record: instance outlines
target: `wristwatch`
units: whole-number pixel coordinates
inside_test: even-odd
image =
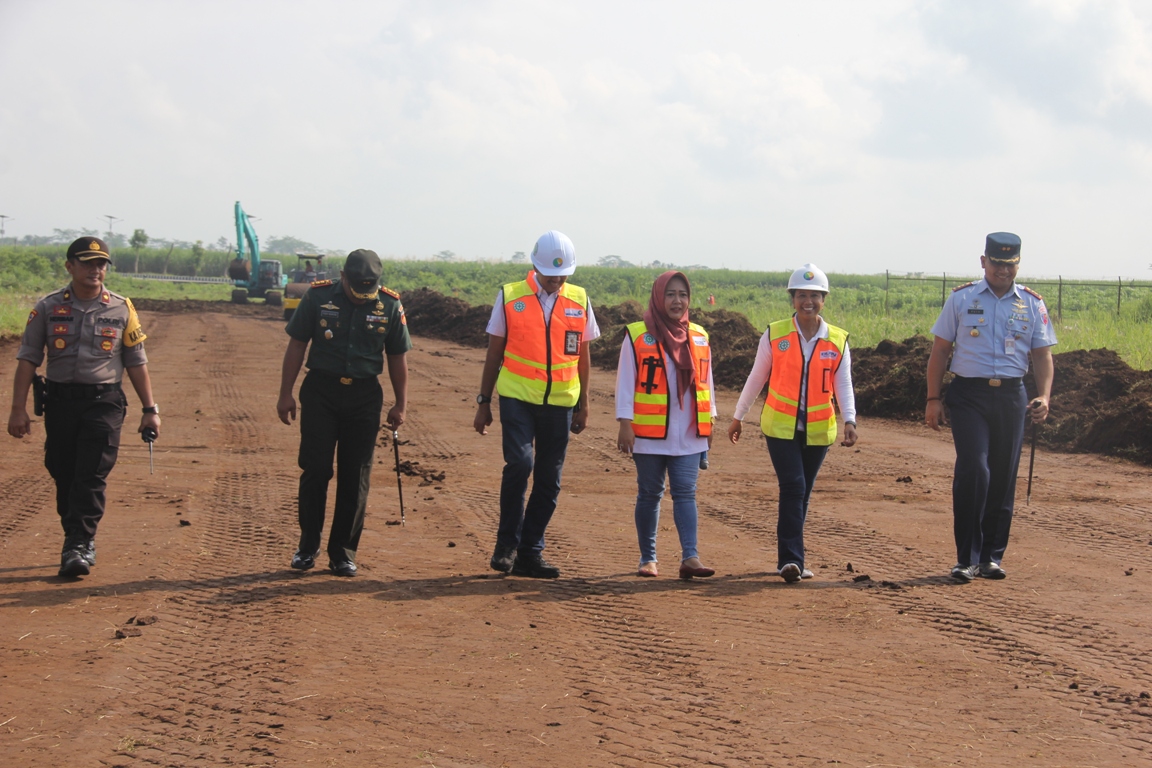
[[[478,394],[475,399],[475,400],[478,405],[489,404],[493,401],[491,396],[486,396],[482,394]]]
[[[153,404],[152,406],[142,407],[142,414],[150,414],[159,415],[159,408],[158,404]]]

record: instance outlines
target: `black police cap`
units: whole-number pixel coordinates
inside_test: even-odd
[[[105,241],[97,237],[82,237],[72,242],[67,251],[67,260],[87,261],[99,259],[111,260],[109,249]]]
[[[997,232],[987,235],[984,255],[991,261],[1004,264],[1018,264],[1020,260],[1021,240],[1016,234],[1005,232]]]

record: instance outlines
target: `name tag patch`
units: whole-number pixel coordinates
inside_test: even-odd
[[[708,341],[706,337],[699,336],[692,337],[693,342],[696,346],[700,346],[704,347],[708,346]]]
[[[565,315],[568,317],[584,317],[584,310],[580,308],[565,308]]]
[[[571,355],[575,355],[579,353],[579,348],[582,334],[577,331],[565,331],[565,354]]]
[[[838,351],[832,350],[824,350],[820,352],[820,359],[836,359],[839,355]]]

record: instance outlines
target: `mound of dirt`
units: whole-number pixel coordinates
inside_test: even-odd
[[[1134,370],[1112,350],[1098,349],[1065,352],[1054,354],[1054,376],[1049,419],[1037,431],[1038,443],[1059,451],[1114,455],[1152,465],[1152,391],[1152,372]],[[873,349],[852,350],[853,378],[858,411],[863,415],[921,421],[927,396],[926,371],[932,341],[918,335],[902,342],[882,341]],[[1030,398],[1037,392],[1030,372],[1024,379]],[[945,384],[953,377],[946,373]]]
[[[471,306],[458,298],[444,296],[426,287],[401,293],[409,330],[413,333],[455,342],[464,346],[485,347],[489,343],[485,330],[491,311],[491,306]]]
[[[1038,441],[1048,447],[1059,451],[1102,453],[1152,465],[1152,372],[1134,370],[1109,349],[1057,353],[1050,419],[1038,429]],[[926,369],[932,341],[920,335],[899,342],[883,340],[874,349],[852,349],[853,377],[858,411],[862,416],[921,421],[927,392]],[[490,305],[472,306],[461,300],[424,288],[402,293],[410,332],[418,336],[430,336],[473,347],[486,347]],[[761,334],[743,315],[720,309],[711,311],[693,310],[692,319],[709,331],[712,345],[714,374],[718,387],[740,389],[751,368]],[[627,324],[642,319],[644,306],[633,300],[618,305],[594,307],[602,335],[592,346],[593,363],[607,370],[614,371]],[[279,320],[283,310],[260,303],[238,305],[227,302],[141,300],[134,302],[141,311],[180,313],[219,312]],[[1025,380],[1030,395],[1036,393],[1031,374]]]

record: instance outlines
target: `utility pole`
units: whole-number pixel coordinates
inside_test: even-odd
[[[123,219],[110,215],[103,215],[100,217],[108,220],[108,232],[107,230],[108,239],[111,240],[113,233],[112,229],[113,223],[117,221],[121,221]]]
[[[11,220],[14,218],[6,215],[0,215],[0,238],[3,238],[5,234],[5,224],[7,220]]]

